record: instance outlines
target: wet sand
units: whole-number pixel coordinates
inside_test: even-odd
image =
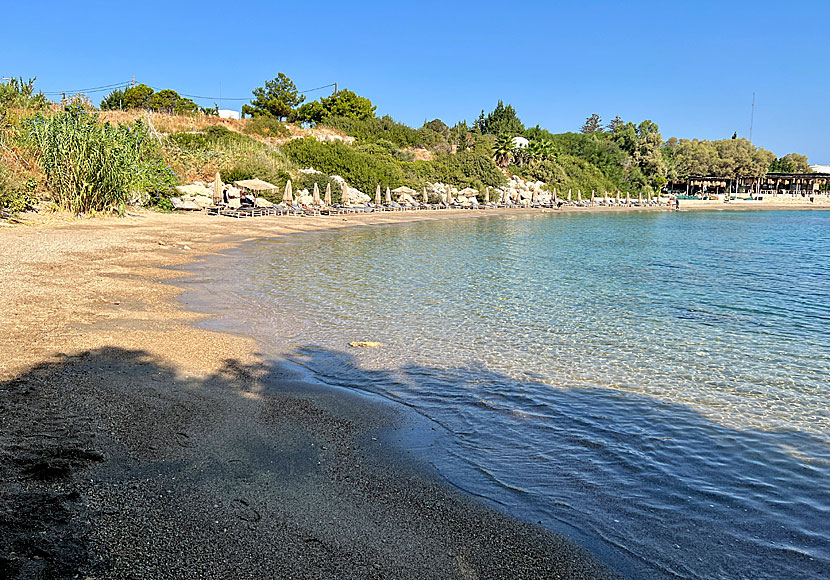
[[[252,340],[196,328],[193,323],[204,317],[184,310],[175,298],[182,290],[164,281],[182,275],[170,268],[251,239],[317,229],[418,220],[491,217],[495,212],[401,212],[340,218],[262,218],[246,220],[146,213],[128,217],[0,228],[0,293],[4,299],[4,315],[0,320],[4,356],[0,362],[0,578],[612,578],[616,575],[566,539],[493,510],[442,481],[409,447],[413,438],[429,437],[429,428],[412,424],[410,414],[392,405],[362,396],[306,384],[277,363],[263,358]]]

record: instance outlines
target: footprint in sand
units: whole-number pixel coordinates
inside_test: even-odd
[[[255,523],[261,520],[261,516],[258,511],[251,507],[247,501],[243,499],[237,498],[232,501],[231,506],[232,513],[238,518],[246,522]]]

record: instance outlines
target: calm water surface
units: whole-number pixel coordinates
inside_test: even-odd
[[[551,214],[401,225],[308,235],[280,241],[257,241],[199,267],[196,289],[221,316],[214,325],[254,334],[326,383],[365,390],[408,404],[447,429],[444,446],[431,460],[450,481],[514,514],[573,536],[626,575],[638,578],[830,578],[830,212],[682,212],[678,214]],[[354,351],[345,346],[352,340],[380,341],[383,348]]]

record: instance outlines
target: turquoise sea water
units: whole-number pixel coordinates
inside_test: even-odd
[[[196,289],[220,316],[213,325],[255,334],[276,355],[283,354],[322,382],[369,391],[408,405],[446,428],[441,447],[430,459],[447,479],[509,512],[573,536],[625,574],[638,578],[830,578],[830,212],[682,212],[613,214],[552,214],[407,224],[296,236],[286,240],[256,241],[198,267]],[[380,349],[348,349],[352,340],[380,341]]]

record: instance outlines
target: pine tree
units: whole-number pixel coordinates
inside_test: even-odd
[[[601,118],[598,114],[594,113],[589,117],[587,118],[584,124],[580,129],[581,133],[586,134],[594,133],[603,131],[602,130]]]

